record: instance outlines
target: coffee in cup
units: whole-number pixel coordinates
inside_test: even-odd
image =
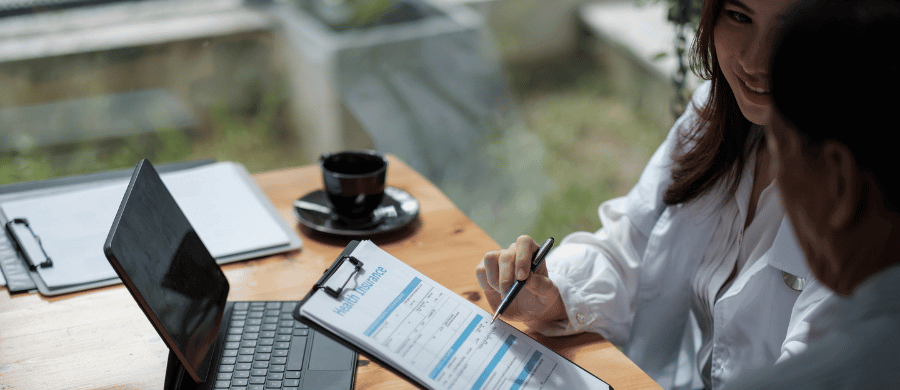
[[[332,206],[332,210],[337,218],[346,222],[363,222],[372,220],[375,209],[379,207],[384,196],[386,173],[388,163],[386,158],[380,153],[370,150],[346,151],[323,154],[319,159],[326,195]]]

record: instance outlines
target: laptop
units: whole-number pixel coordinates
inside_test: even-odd
[[[104,246],[104,253],[118,275],[170,350],[165,389],[225,389],[258,390],[285,389],[348,390],[354,387],[356,369],[356,353],[293,319],[291,313],[298,301],[228,302],[229,282],[149,161],[143,160],[137,164]]]

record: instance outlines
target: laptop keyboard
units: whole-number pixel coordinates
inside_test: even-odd
[[[296,306],[298,302],[234,302],[225,344],[216,375],[215,389],[253,390],[280,389],[297,390],[300,384],[307,340],[311,329],[293,318],[291,312]]]

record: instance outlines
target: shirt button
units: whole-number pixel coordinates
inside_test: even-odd
[[[576,316],[577,321],[581,324],[585,324],[585,317],[584,315],[579,313]]]
[[[805,286],[805,278],[801,278],[793,275],[784,271],[782,271],[784,281],[788,287],[796,291],[802,291]]]

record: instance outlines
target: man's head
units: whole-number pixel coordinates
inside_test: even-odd
[[[899,131],[900,95],[900,61],[896,52],[896,41],[900,34],[900,4],[893,0],[803,0],[791,13],[776,45],[771,68],[771,88],[776,111],[767,129],[767,140],[776,161],[777,178],[788,214],[814,273],[823,283],[840,294],[848,294],[868,276],[900,260],[900,253],[892,252],[900,245],[894,224],[899,222],[900,191],[897,172],[900,149],[894,133]]]

